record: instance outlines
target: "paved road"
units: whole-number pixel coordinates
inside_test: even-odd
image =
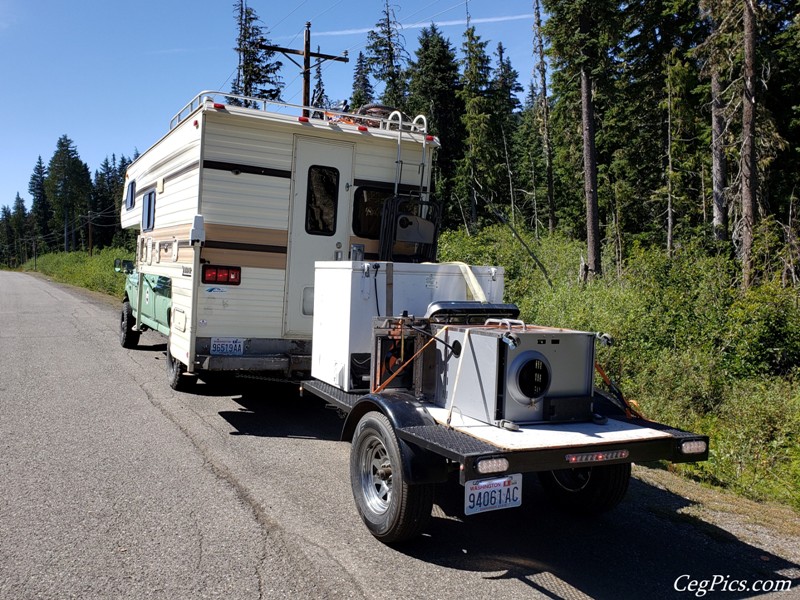
[[[24,274],[0,272],[0,599],[83,598],[439,598],[443,599],[586,598],[693,598],[697,595],[673,590],[681,574],[700,581],[717,575],[746,582],[792,578],[795,590],[774,597],[795,597],[800,585],[800,566],[784,551],[745,542],[727,529],[684,514],[686,499],[636,480],[620,509],[591,521],[569,518],[552,510],[535,484],[528,485],[523,508],[470,518],[466,523],[438,509],[424,537],[397,549],[376,542],[362,525],[352,504],[347,473],[349,445],[338,441],[340,418],[314,398],[298,398],[293,388],[274,384],[237,381],[225,387],[198,383],[193,393],[175,393],[166,385],[163,338],[146,333],[138,350],[125,350],[117,343],[117,303]],[[724,598],[759,597],[753,593],[730,591]],[[784,539],[791,555],[798,540]]]

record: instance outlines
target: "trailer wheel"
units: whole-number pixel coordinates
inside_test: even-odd
[[[168,344],[166,355],[166,364],[167,376],[169,385],[173,390],[180,391],[184,390],[186,386],[187,377],[182,376],[186,370],[185,366],[171,354]]]
[[[125,348],[134,348],[138,345],[140,337],[140,332],[132,330],[136,322],[133,313],[132,308],[128,300],[125,300],[122,305],[120,323],[120,343]]]
[[[429,484],[410,484],[405,481],[402,465],[402,452],[392,426],[386,416],[379,412],[368,412],[356,426],[351,449],[350,464],[351,485],[358,512],[369,530],[379,540],[388,544],[413,538],[421,533],[430,518],[433,504],[433,486]]]
[[[583,514],[595,514],[612,509],[622,501],[628,489],[631,473],[630,463],[558,470],[539,473],[539,477],[544,489],[556,505]]]

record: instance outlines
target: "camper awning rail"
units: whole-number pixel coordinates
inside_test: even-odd
[[[373,105],[364,107],[355,113],[317,107],[312,107],[237,95],[226,92],[205,90],[199,93],[170,119],[169,129],[172,130],[191,114],[206,102],[222,103],[227,106],[242,107],[258,111],[286,115],[296,114],[301,115],[311,115],[311,119],[360,125],[387,130],[399,130],[427,135],[427,120],[422,114],[411,120],[392,108]]]

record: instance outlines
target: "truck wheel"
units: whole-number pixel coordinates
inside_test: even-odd
[[[173,390],[180,391],[186,389],[187,377],[182,376],[186,370],[185,365],[175,358],[171,353],[168,345],[166,356],[166,362],[167,376],[169,385]]]
[[[405,481],[402,465],[401,449],[390,422],[382,413],[374,411],[366,414],[357,424],[353,439],[350,460],[350,472],[352,489],[358,512],[369,530],[377,539],[387,544],[407,540],[420,534],[430,518],[433,504],[433,486],[429,484],[410,484]]]
[[[134,348],[138,345],[140,337],[140,331],[133,331],[133,327],[136,323],[130,303],[126,300],[122,304],[120,324],[120,343],[125,348]]]
[[[595,514],[612,509],[621,502],[627,491],[631,474],[631,466],[629,463],[550,471],[539,473],[539,478],[546,492],[557,505],[582,514]]]

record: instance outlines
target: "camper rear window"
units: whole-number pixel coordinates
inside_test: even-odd
[[[392,190],[367,187],[360,187],[355,191],[352,225],[354,235],[367,239],[376,240],[380,239],[380,232],[383,208],[385,200],[393,195]]]
[[[305,227],[307,233],[314,235],[322,235],[331,236],[336,232],[336,220],[339,190],[339,172],[336,168],[315,165],[309,168]]]
[[[147,232],[153,230],[155,218],[155,207],[156,191],[152,190],[143,195],[142,218],[142,231]]]

